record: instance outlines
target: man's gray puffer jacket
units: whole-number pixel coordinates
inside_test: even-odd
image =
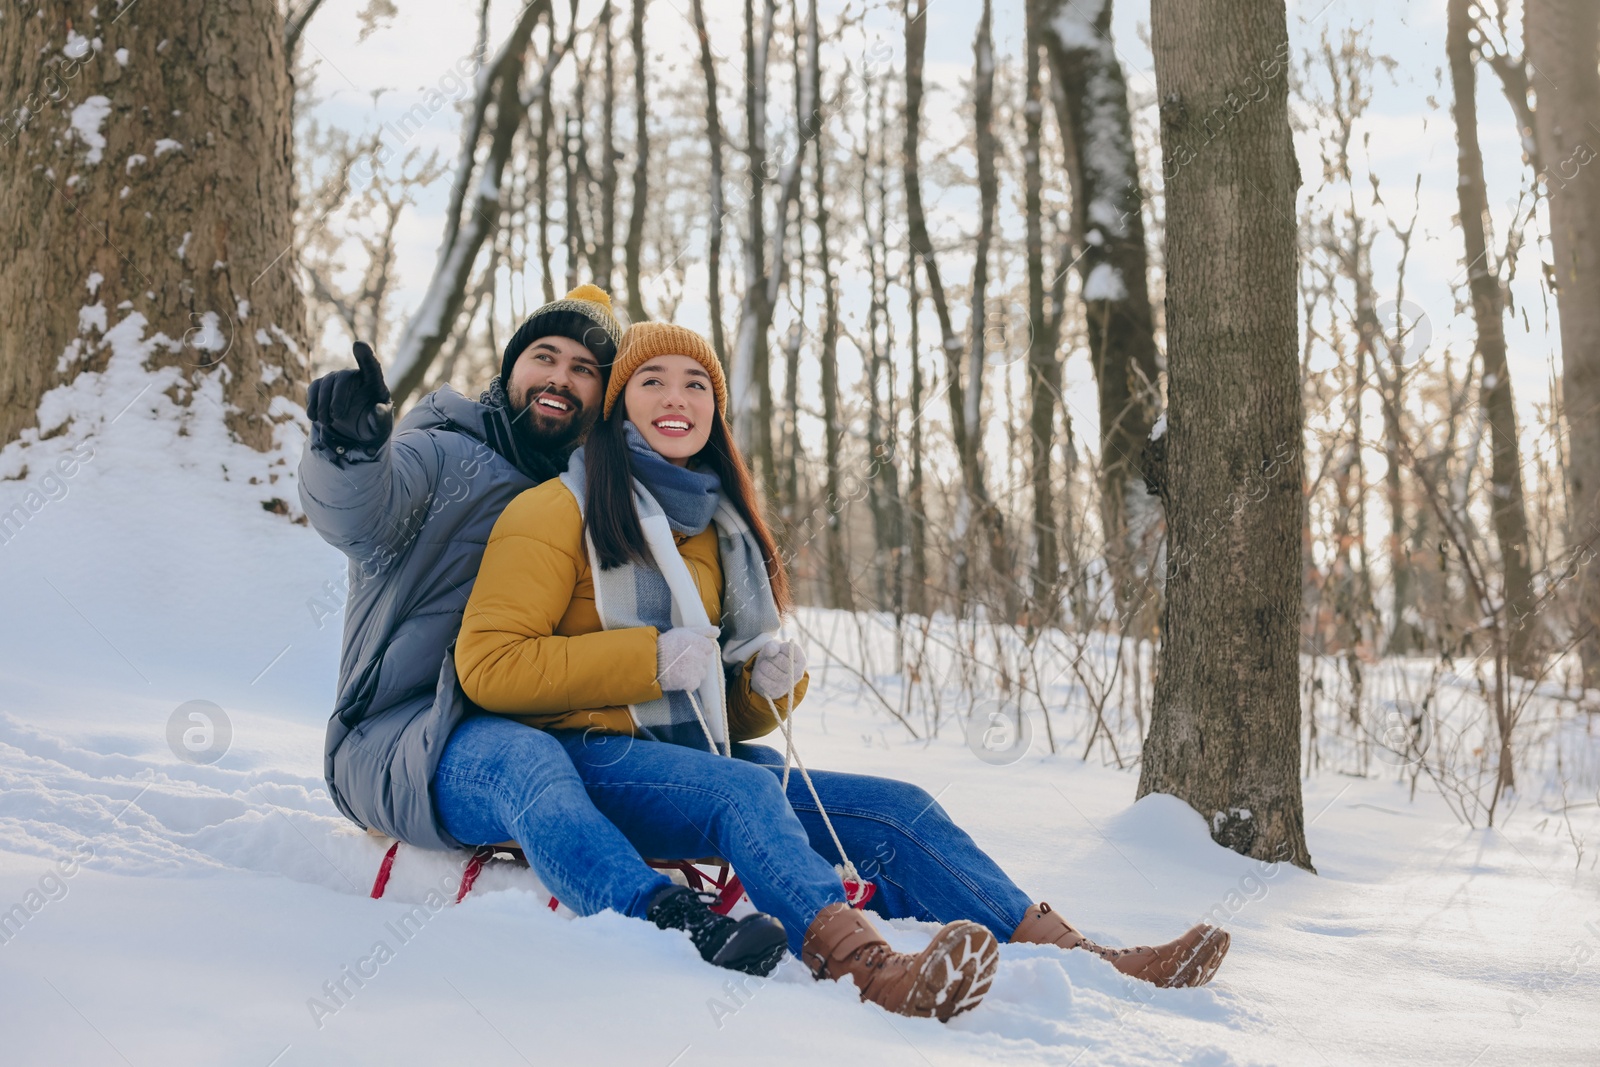
[[[432,779],[452,728],[475,709],[460,690],[453,666],[453,647],[493,524],[515,496],[562,469],[549,456],[517,457],[498,389],[475,402],[446,386],[423,398],[400,422],[392,439],[373,448],[337,448],[315,424],[299,468],[299,495],[310,522],[323,538],[349,556],[349,583],[336,705],[326,733],[325,778],[337,808],[359,825],[426,849],[462,848],[439,824],[432,801]]]

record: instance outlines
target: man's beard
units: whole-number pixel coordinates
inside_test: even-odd
[[[568,453],[594,423],[594,417],[576,397],[565,391],[543,387],[529,387],[518,401],[512,400],[513,417],[511,427],[520,451],[560,455]],[[571,405],[572,413],[558,425],[550,425],[534,406],[534,398],[541,395],[556,397]]]

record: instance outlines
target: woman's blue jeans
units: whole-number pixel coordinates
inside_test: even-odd
[[[845,897],[833,865],[840,859],[798,771],[791,775],[787,799],[780,790],[782,756],[763,745],[734,745],[734,760],[667,743],[577,731],[545,733],[496,715],[469,717],[453,731],[435,776],[435,804],[447,831],[465,843],[496,843],[510,838],[522,845],[534,870],[559,899],[581,915],[611,909],[641,918],[652,895],[668,882],[639,859],[693,859],[715,855],[730,861],[757,908],[783,921],[795,951],[818,910]],[[888,778],[812,770],[812,780],[852,862],[878,888],[869,908],[883,915],[941,922],[965,918],[979,922],[1006,941],[1032,902],[922,788]]]
[[[890,918],[906,918],[943,923],[965,918],[990,929],[1002,943],[1008,940],[1033,900],[956,824],[933,796],[919,786],[885,777],[810,769],[811,779],[838,836],[859,874],[878,887],[868,908]],[[797,769],[791,772],[787,798],[806,831],[813,849],[834,863],[840,862],[837,850]],[[783,756],[769,747],[746,743],[732,746],[733,757],[765,766],[781,780]]]

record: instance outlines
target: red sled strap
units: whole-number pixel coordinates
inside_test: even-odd
[[[400,842],[396,840],[388,849],[382,861],[370,894],[372,899],[380,899],[384,893],[391,874],[397,851]]]

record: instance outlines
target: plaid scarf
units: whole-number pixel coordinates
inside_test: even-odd
[[[668,691],[655,700],[629,706],[634,721],[642,736],[704,750],[728,752],[726,687],[749,657],[774,638],[781,624],[761,548],[736,508],[719,492],[711,523],[716,526],[723,580],[720,638],[724,671],[711,673],[695,694],[704,723],[687,691]],[[595,590],[596,608],[605,630],[652,626],[663,633],[675,626],[706,627],[709,619],[695,583],[679,551],[667,515],[643,482],[633,479],[634,496],[651,563],[630,562],[604,571],[598,564],[590,537],[585,536]],[[567,471],[560,477],[583,510],[586,502],[584,455],[581,449],[573,453]]]

